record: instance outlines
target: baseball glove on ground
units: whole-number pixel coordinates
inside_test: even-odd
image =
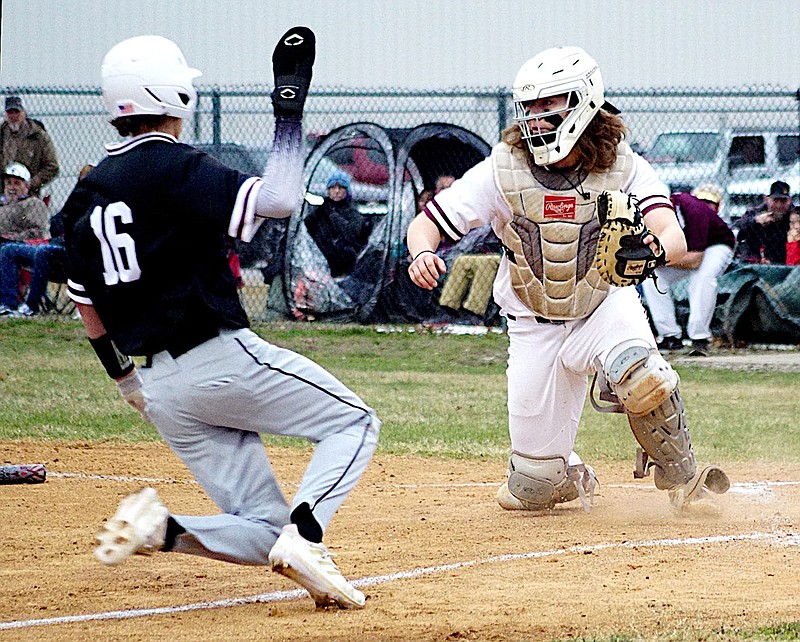
[[[596,209],[600,225],[600,233],[595,258],[595,265],[602,279],[612,285],[621,287],[640,284],[653,274],[656,268],[666,264],[666,256],[658,239],[652,235],[659,251],[655,252],[642,241],[650,232],[643,222],[641,212],[634,197],[619,191],[602,192],[596,199]]]

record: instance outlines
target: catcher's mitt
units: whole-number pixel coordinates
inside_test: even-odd
[[[647,235],[652,234],[644,224],[637,202],[634,197],[619,191],[602,192],[596,199],[596,209],[600,225],[600,233],[595,258],[595,266],[603,280],[612,285],[621,287],[640,284],[652,275],[656,268],[666,264],[666,256],[657,237],[653,236],[654,242],[658,247],[657,253],[642,241]]]

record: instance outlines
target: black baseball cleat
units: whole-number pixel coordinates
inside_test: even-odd
[[[274,81],[274,88],[271,96],[275,117],[301,117],[312,76],[312,68],[315,60],[316,42],[314,33],[308,27],[298,26],[287,31],[276,45],[272,58]]]
[[[709,355],[709,341],[706,339],[699,339],[697,340],[692,340],[692,346],[688,356],[694,356],[705,357]]]
[[[683,348],[683,343],[680,337],[666,336],[661,341],[657,343],[657,348],[661,351],[670,351],[679,350]]]

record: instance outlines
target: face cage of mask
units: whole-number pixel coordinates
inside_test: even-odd
[[[543,147],[555,144],[558,140],[560,132],[580,103],[583,92],[574,90],[556,95],[567,95],[567,106],[562,110],[531,113],[524,106],[533,102],[532,100],[514,101],[515,114],[514,119],[520,126],[523,140],[528,141],[529,145],[535,147]],[[541,124],[542,120],[555,127],[552,129],[542,129]]]

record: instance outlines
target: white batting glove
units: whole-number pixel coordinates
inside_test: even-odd
[[[134,368],[130,373],[121,378],[116,380],[121,395],[126,402],[139,412],[142,418],[148,423],[152,423],[146,411],[146,403],[141,389],[143,381],[138,371]]]

